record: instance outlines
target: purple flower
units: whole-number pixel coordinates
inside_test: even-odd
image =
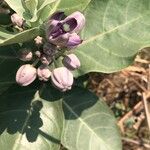
[[[83,14],[81,12],[77,11],[73,13],[66,18],[65,17],[64,22],[68,22],[69,20],[74,19],[76,20],[76,25],[74,29],[73,28],[73,32],[79,33],[83,28],[85,24],[85,18]]]
[[[67,42],[67,47],[70,49],[76,48],[76,46],[82,43],[82,39],[81,41],[80,36],[75,33],[71,33],[73,34],[70,34],[69,39]]]
[[[73,82],[73,74],[65,67],[62,67],[54,69],[51,75],[52,83],[53,83],[55,87],[64,92],[71,89]]]
[[[23,18],[22,18],[16,13],[15,13],[11,15],[11,20],[13,24],[19,26],[17,27],[22,27],[24,22]]]
[[[53,44],[58,46],[63,47],[73,48],[81,43],[82,41],[78,35],[76,34],[80,31],[81,31],[85,24],[85,18],[82,13],[78,12],[75,12],[69,16],[65,18],[64,14],[63,12],[57,12],[59,13],[55,13],[50,19],[47,25],[46,34],[47,32],[47,38],[51,44],[52,42]],[[63,20],[64,17],[65,19]]]
[[[65,58],[64,56],[63,62],[64,66],[70,70],[74,70],[79,68],[80,66],[80,62],[76,55],[74,54],[71,54],[67,55]]]
[[[31,65],[29,64],[25,64],[27,65],[22,65],[18,70],[16,74],[16,81],[19,85],[24,86],[26,86],[33,82],[36,78],[36,68],[35,68]]]
[[[44,81],[48,81],[49,77],[50,79],[51,72],[48,68],[47,66],[43,65],[42,65],[37,69],[37,73],[39,80],[43,81],[42,80]]]

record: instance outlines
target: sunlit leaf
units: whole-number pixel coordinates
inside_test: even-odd
[[[91,0],[91,1],[86,8],[84,12],[86,19],[86,25],[81,34],[84,41],[75,51],[80,59],[81,63],[81,67],[78,71],[77,75],[81,75],[86,73],[95,71],[98,72],[106,72],[104,73],[114,72],[126,67],[132,63],[137,52],[144,47],[150,46],[150,1],[148,0]]]

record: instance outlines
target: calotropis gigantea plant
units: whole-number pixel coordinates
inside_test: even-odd
[[[25,150],[29,149],[44,150],[59,150],[62,145],[70,150],[121,150],[121,141],[114,117],[109,109],[103,101],[98,99],[94,94],[85,89],[82,79],[80,76],[90,72],[98,72],[111,73],[123,69],[132,63],[138,51],[143,48],[150,46],[150,5],[149,0],[55,0],[5,0],[3,3],[11,8],[5,16],[7,21],[0,20],[0,58],[1,62],[0,67],[1,71],[0,78],[0,149]],[[73,77],[76,78],[73,84]]]

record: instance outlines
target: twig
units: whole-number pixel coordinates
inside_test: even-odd
[[[145,92],[148,90],[142,85],[133,78],[132,79],[132,80],[139,88]]]
[[[149,64],[150,62],[146,60],[142,59],[139,57],[138,56],[135,60],[135,62],[137,62],[145,64]]]
[[[150,90],[150,65],[149,63],[148,74],[148,79],[147,88],[149,92]]]
[[[123,141],[132,143],[140,146],[144,146],[146,148],[150,149],[150,145],[142,142],[143,141],[138,141],[134,140],[124,137],[122,137],[122,139]]]
[[[147,97],[148,99],[146,92],[143,92],[143,101],[146,115],[148,126],[150,132],[150,104],[148,104]]]
[[[148,102],[148,98],[150,98],[150,64],[149,66],[148,74],[147,81],[147,91],[143,92],[142,97],[143,95],[143,101],[146,115],[148,126],[150,132],[150,103]]]
[[[143,112],[139,115],[141,116],[136,117],[136,121],[137,120],[133,126],[134,129],[137,130],[138,130],[142,123],[145,119],[145,114]]]
[[[131,110],[127,113],[119,120],[118,124],[122,132],[123,133],[124,133],[123,122],[124,124],[125,120],[132,116],[133,114],[139,112],[143,109],[143,105],[142,101],[141,101],[137,103],[132,110]]]

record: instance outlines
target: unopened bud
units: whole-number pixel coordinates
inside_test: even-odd
[[[23,18],[21,17],[16,13],[15,13],[11,15],[11,20],[13,24],[19,26],[17,27],[22,27],[24,22]]]
[[[54,56],[54,55],[57,50],[56,51],[56,46],[50,43],[45,43],[43,47],[43,51],[46,55],[50,56]]]
[[[41,56],[41,52],[40,51],[36,51],[35,54],[39,59]]]
[[[30,50],[24,49],[25,50],[20,50],[18,56],[19,54],[19,59],[23,61],[31,61],[33,56],[32,52]]]
[[[57,87],[59,90],[63,91],[63,92],[71,89],[73,82],[73,74],[65,67],[62,67],[54,69],[51,75],[52,82],[56,88]]]
[[[44,65],[48,65],[52,62],[52,58],[46,55],[42,55],[40,59],[41,61]]]
[[[70,54],[66,56],[65,56],[63,60],[63,62],[64,66],[68,68],[70,70],[74,70],[79,68],[80,66],[80,62],[76,55],[74,54]]]
[[[39,45],[43,44],[43,38],[39,36],[37,36],[34,40],[37,45]]]
[[[33,82],[36,78],[36,68],[35,68],[31,65],[29,64],[25,64],[27,65],[22,65],[18,70],[16,74],[16,81],[19,85],[24,86],[26,86]]]
[[[37,69],[37,73],[39,80],[43,81],[41,80],[45,81],[49,81],[47,80],[49,79],[51,75],[51,71],[49,70],[47,66],[43,65],[42,65]]]
[[[70,34],[69,39],[67,43],[67,47],[71,49],[76,48],[80,43],[81,45],[82,41],[80,37],[80,36],[75,33],[71,33],[73,34]]]

